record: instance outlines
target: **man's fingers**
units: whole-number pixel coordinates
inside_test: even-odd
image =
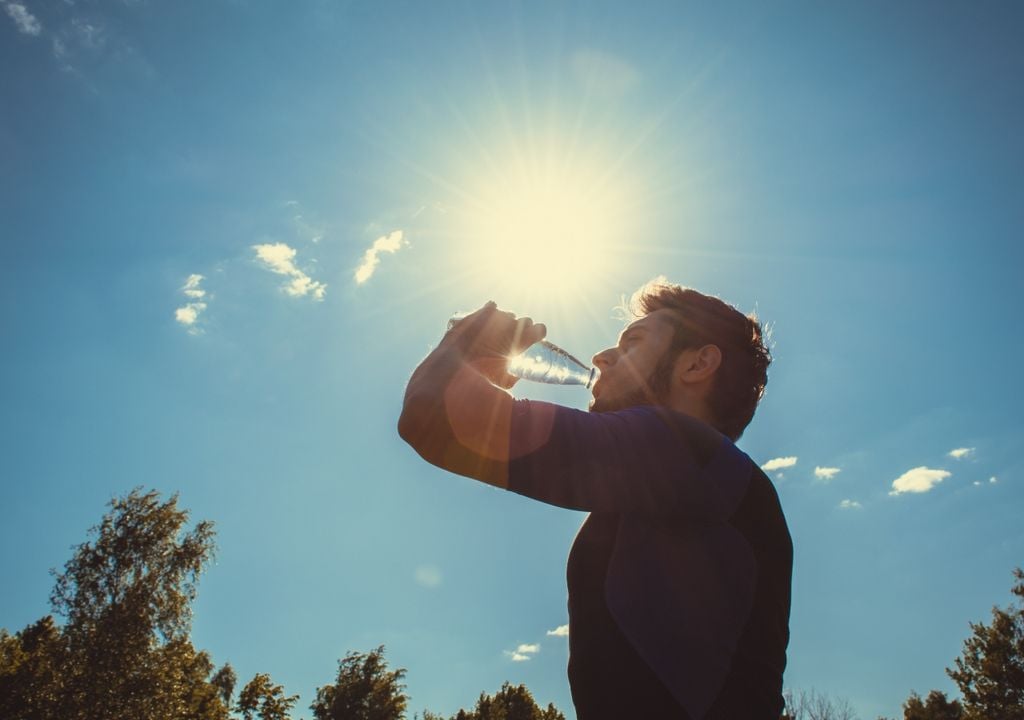
[[[460,342],[473,338],[486,326],[491,323],[497,304],[493,301],[489,301],[473,312],[453,317],[449,322],[448,328],[450,338],[464,338]]]
[[[504,357],[515,356],[546,336],[546,327],[542,324],[536,323],[529,317],[517,317],[514,313],[498,309],[492,300],[477,310],[456,321],[451,327],[451,339],[459,344],[471,354],[478,357],[490,355]]]
[[[542,323],[535,323],[531,328],[531,345],[542,340],[546,337],[546,326]]]

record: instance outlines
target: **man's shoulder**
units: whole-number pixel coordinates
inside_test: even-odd
[[[622,409],[595,413],[542,402],[521,400],[516,402],[519,413],[527,412],[544,417],[551,417],[555,423],[571,427],[575,432],[582,433],[592,432],[596,433],[619,428],[642,434],[646,439],[659,440],[669,449],[676,442],[684,443],[695,455],[697,461],[702,463],[710,460],[720,449],[723,443],[732,443],[721,432],[700,419],[662,405],[652,404],[638,405]]]

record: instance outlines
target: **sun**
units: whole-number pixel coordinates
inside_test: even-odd
[[[530,161],[526,153],[511,151],[498,160],[491,156],[488,170],[465,182],[469,199],[459,213],[459,254],[468,275],[477,279],[491,293],[518,303],[526,301],[533,305],[570,304],[595,285],[601,285],[615,267],[620,250],[626,244],[628,193],[625,185],[595,153],[588,161],[571,160],[554,153]]]

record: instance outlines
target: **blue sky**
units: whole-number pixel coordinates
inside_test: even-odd
[[[46,613],[51,577],[114,496],[139,484],[181,494],[181,504],[217,524],[220,551],[196,602],[195,642],[248,677],[267,671],[307,706],[345,652],[387,644],[390,663],[407,668],[411,709],[451,713],[510,679],[571,713],[566,674],[565,605],[564,562],[582,516],[527,501],[429,468],[399,441],[394,429],[406,377],[439,336],[448,315],[492,300],[547,323],[551,339],[586,357],[614,341],[620,297],[660,274],[755,310],[772,327],[775,357],[766,398],[740,446],[775,477],[797,547],[788,685],[848,698],[863,718],[896,714],[910,691],[955,690],[945,675],[973,621],[1009,600],[1012,568],[1024,563],[1019,365],[1024,169],[1024,10],[1016,3],[505,3],[2,0],[0,10],[0,386],[1,624],[14,631]],[[516,393],[585,408],[585,390],[521,385]]]

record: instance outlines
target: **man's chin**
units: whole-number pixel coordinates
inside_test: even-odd
[[[605,397],[592,398],[588,408],[589,412],[596,413],[612,412],[638,406],[650,404],[655,401],[648,394],[641,392],[636,392],[624,397],[613,397],[609,398]]]

